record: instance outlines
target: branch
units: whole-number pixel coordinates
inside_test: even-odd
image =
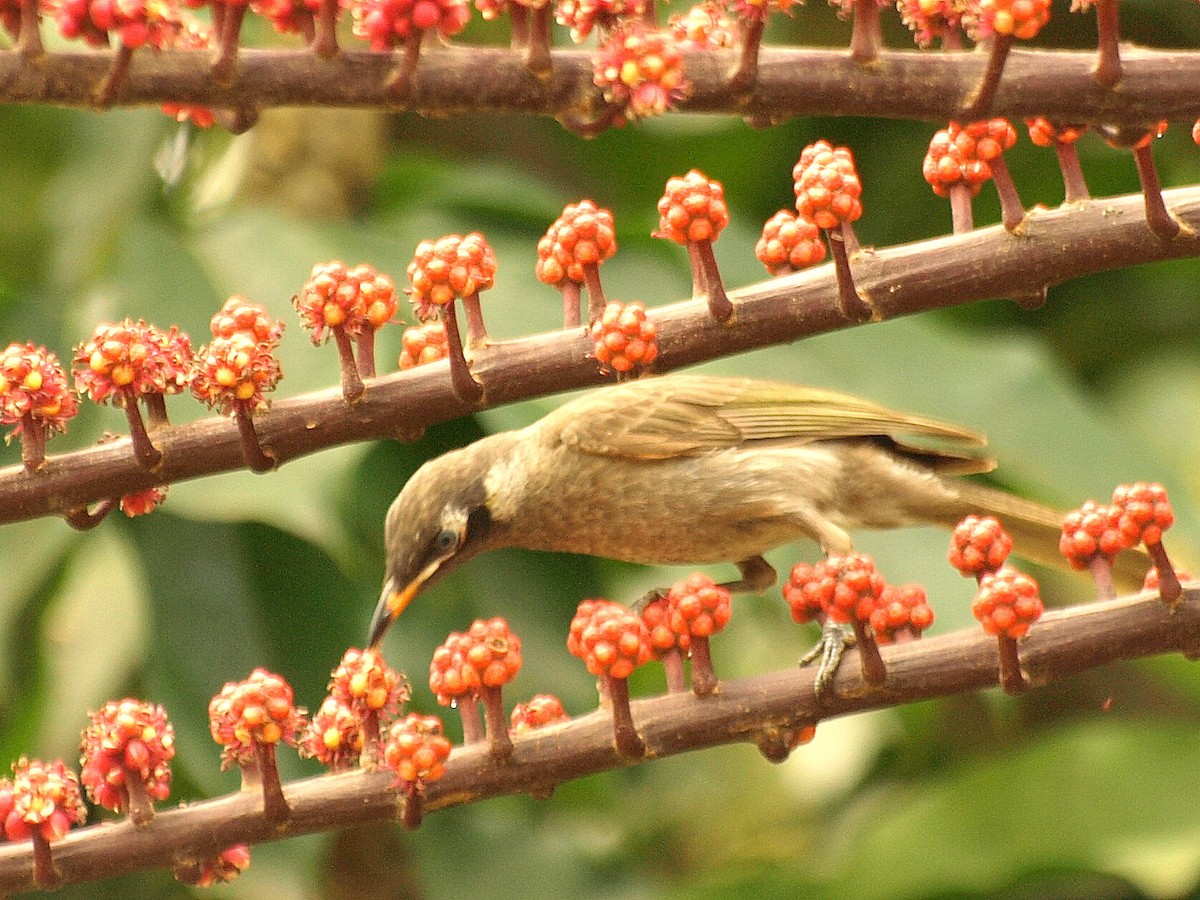
[[[995,298],[1039,294],[1045,287],[1089,274],[1153,261],[1200,256],[1200,185],[1164,192],[1167,203],[1184,228],[1178,237],[1165,243],[1146,227],[1141,194],[1031,211],[1017,236],[998,226],[885,249],[866,248],[852,260],[860,293],[874,311],[874,321]],[[350,406],[338,386],[282,400],[253,421],[262,444],[279,464],[345,442],[392,437],[413,441],[426,426],[492,406],[606,382],[591,354],[591,341],[578,329],[497,342],[476,352],[472,371],[485,390],[479,405],[466,404],[454,395],[445,361],[365,381],[366,393]],[[0,524],[49,515],[63,515],[81,506],[155,486],[239,469],[245,465],[237,427],[231,419],[215,417],[156,431],[154,440],[163,453],[162,465],[151,473],[137,463],[128,438],[47,458],[45,466],[32,474],[19,465],[0,469]],[[731,292],[736,311],[729,322],[717,323],[708,315],[706,299],[679,302],[651,310],[650,316],[659,326],[660,351],[655,371],[667,371],[726,355],[795,340],[849,326],[838,306],[836,276],[831,263]]]
[[[814,699],[812,668],[795,668],[721,684],[718,693],[700,699],[691,693],[669,694],[632,702],[633,716],[647,747],[647,760],[725,744],[756,741],[765,731],[794,728],[823,719],[996,686],[998,658],[996,639],[975,628],[880,648],[889,673],[884,688],[872,691],[863,681],[856,660],[846,658],[833,680],[832,698],[823,706]],[[53,859],[67,884],[175,865],[190,858],[211,856],[236,843],[255,843],[399,818],[399,798],[390,788],[394,777],[388,771],[358,771],[307,778],[284,786],[293,818],[280,828],[264,820],[260,793],[242,792],[157,813],[151,824],[140,829],[126,820],[82,829],[53,844]],[[1171,652],[1200,657],[1200,587],[1191,586],[1173,614],[1156,596],[1147,593],[1048,612],[1020,643],[1021,665],[1034,686],[1111,663]],[[512,756],[500,765],[491,760],[484,745],[454,748],[443,778],[424,787],[425,812],[503,795],[542,791],[560,783],[629,765],[613,748],[610,714],[600,709],[582,718],[515,737]],[[33,847],[30,843],[0,845],[0,893],[32,889]]]
[[[497,48],[457,46],[423,53],[409,94],[398,99],[387,83],[396,63],[392,55],[356,50],[323,60],[307,50],[242,50],[235,83],[224,87],[213,82],[209,54],[179,51],[137,53],[112,105],[127,106],[168,102],[254,110],[281,105],[408,109],[439,115],[477,113],[533,113],[560,117],[602,102],[592,79],[591,50],[563,49],[553,52],[553,69],[544,80],[525,68],[523,52]],[[764,47],[754,83],[748,91],[736,90],[728,75],[737,61],[737,51],[692,51],[685,54],[686,73],[694,89],[677,107],[686,112],[731,113],[774,124],[794,117],[854,115],[944,121],[960,116],[986,65],[986,56],[969,52],[887,51],[867,68],[853,61],[844,49]],[[1200,51],[1122,49],[1123,74],[1119,92],[1103,88],[1094,81],[1095,51],[1012,50],[990,115],[1019,119],[1034,115],[1075,123],[1142,125],[1164,119],[1192,121],[1200,116]],[[105,78],[112,52],[54,53],[32,62],[15,52],[0,52],[0,103],[44,103],[92,109],[96,86]]]

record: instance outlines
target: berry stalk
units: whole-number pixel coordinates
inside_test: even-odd
[[[361,379],[350,338],[343,325],[332,326],[332,330],[339,356],[342,393],[346,402],[353,403],[360,399],[364,392],[365,388]]]
[[[449,361],[452,385],[455,395],[463,402],[476,402],[483,396],[482,386],[476,381],[470,372],[458,327],[454,303],[439,307],[445,325],[449,350]]]
[[[250,470],[257,473],[264,473],[274,469],[275,461],[263,447],[257,434],[250,411],[242,404],[238,404],[234,412],[234,417],[238,430],[244,461]]]
[[[642,758],[645,754],[645,744],[634,724],[631,711],[627,679],[614,677],[605,673],[601,679],[607,690],[611,705],[614,745],[620,757],[632,760]]]
[[[1119,51],[1119,20],[1117,0],[1096,0],[1098,47],[1097,65],[1093,72],[1094,80],[1103,87],[1112,88],[1122,79],[1122,67]]]
[[[484,706],[488,754],[495,762],[502,762],[511,756],[513,747],[503,706],[501,688],[484,685],[480,692]]]
[[[1161,182],[1158,175],[1149,141],[1142,141],[1133,147],[1133,153],[1144,198],[1147,224],[1158,237],[1168,242],[1179,234],[1180,226],[1167,209],[1162,194]]]
[[[136,396],[131,392],[125,391],[122,403],[130,429],[133,450],[138,463],[143,467],[152,471],[162,463],[162,453],[155,447],[150,439],[139,408]]]
[[[1055,141],[1054,146],[1063,178],[1065,191],[1064,202],[1068,203],[1085,201],[1090,199],[1090,192],[1085,179],[1074,142],[1068,142]]]
[[[1004,68],[1014,40],[1014,35],[1005,33],[995,33],[991,40],[987,67],[981,81],[963,113],[963,118],[970,120],[981,119],[988,113],[993,103]]]
[[[1004,691],[1011,695],[1017,695],[1026,691],[1029,685],[1021,670],[1017,640],[1001,633],[998,638],[999,654],[999,684]]]

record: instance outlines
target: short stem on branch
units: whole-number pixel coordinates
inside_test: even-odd
[[[272,824],[278,826],[288,821],[291,817],[291,810],[283,793],[276,761],[275,743],[256,743],[255,754],[258,765],[263,797],[263,811],[265,819]]]
[[[691,644],[692,661],[691,678],[693,692],[698,696],[709,696],[717,691],[719,684],[712,662],[708,637],[693,637]]]
[[[971,189],[964,183],[959,182],[950,186],[949,195],[952,217],[952,226],[954,234],[964,234],[973,230],[973,210]]]
[[[508,730],[508,725],[503,705],[501,687],[483,686],[482,697],[485,713],[486,735],[488,746],[488,755],[495,761],[500,762],[509,758],[512,754],[513,746]]]
[[[882,40],[880,8],[876,0],[855,0],[854,5],[852,34],[850,47],[852,59],[861,64],[873,62],[877,57]]]
[[[424,817],[423,800],[419,782],[404,783],[402,791],[404,801],[401,816],[401,825],[406,830],[413,831],[420,827]]]
[[[998,639],[999,651],[999,682],[1002,689],[1011,696],[1025,692],[1029,686],[1021,670],[1017,640],[1002,634]]]
[[[1098,47],[1097,64],[1093,72],[1094,80],[1103,87],[1113,88],[1122,78],[1122,67],[1119,52],[1119,20],[1117,0],[1096,0]]]
[[[400,97],[408,93],[419,61],[420,51],[425,31],[417,29],[407,36],[404,44],[403,57],[389,77],[386,87],[393,96]]]
[[[716,260],[711,240],[689,242],[689,253],[694,253],[698,257],[700,270],[703,278],[703,287],[708,299],[709,314],[718,322],[727,322],[733,317],[734,308],[726,293]]]
[[[606,305],[606,300],[599,274],[599,264],[591,263],[584,266],[585,283],[588,295],[588,324],[592,324],[602,316]],[[574,289],[578,292],[578,286]]]
[[[1063,178],[1065,191],[1064,202],[1068,203],[1084,201],[1090,199],[1090,193],[1080,163],[1076,146],[1074,142],[1067,143],[1055,141],[1055,148]]]
[[[483,396],[482,386],[476,382],[470,372],[458,328],[456,312],[453,302],[440,307],[441,313],[446,330],[449,353],[449,362],[452,386],[455,395],[463,402],[476,402]]]
[[[664,669],[668,693],[673,694],[683,693],[687,690],[682,655],[678,647],[674,647],[664,652],[661,659]]]
[[[1161,185],[1155,164],[1150,144],[1134,147],[1133,152],[1144,197],[1147,224],[1156,235],[1165,241],[1173,239],[1180,232],[1180,225],[1170,214],[1166,207],[1162,194]]]
[[[44,54],[44,48],[41,40],[39,26],[39,0],[20,0],[20,16],[19,33],[14,50],[27,59],[37,58]]]
[[[1024,221],[1026,213],[1009,170],[1002,156],[998,156],[989,162],[992,172],[993,180],[1000,200],[1004,227],[1011,233],[1015,232]]]
[[[1097,554],[1089,561],[1089,568],[1096,586],[1098,600],[1105,601],[1115,599],[1117,595],[1113,580],[1111,561],[1101,554]]]
[[[272,470],[275,465],[275,461],[261,445],[254,425],[251,412],[242,404],[238,404],[235,408],[234,417],[238,430],[244,461],[249,469],[257,473],[263,473]]]
[[[321,0],[315,22],[315,33],[312,39],[312,49],[319,57],[328,59],[334,57],[338,52],[338,44],[336,32],[336,25],[339,9],[339,0]]]
[[[134,50],[122,43],[118,48],[108,69],[95,90],[94,97],[96,105],[102,109],[111,105],[117,93],[127,77]]]
[[[614,746],[620,756],[627,759],[641,759],[645,754],[645,745],[633,722],[630,704],[627,679],[617,679],[605,674],[602,679],[606,686],[611,702],[611,710],[613,725]]]
[[[363,329],[356,338],[357,364],[357,370],[360,378],[371,378],[376,377],[375,342],[376,329],[368,324]]]
[[[530,14],[529,8],[522,3],[510,0],[506,5],[510,24],[510,47],[515,50],[526,48],[529,44]]]
[[[36,886],[43,890],[55,890],[60,886],[61,877],[54,864],[51,848],[48,840],[36,827],[32,832],[31,837],[33,848],[33,879]]]
[[[133,451],[138,462],[143,468],[153,471],[162,463],[162,453],[152,444],[142,418],[136,395],[130,392],[122,395],[122,405],[130,428]]]
[[[549,75],[552,67],[551,48],[551,27],[553,10],[551,4],[547,3],[531,11],[527,51],[525,57],[525,66],[536,75]]]
[[[844,317],[850,322],[862,322],[869,321],[871,317],[871,309],[858,293],[855,287],[844,237],[839,230],[830,230],[826,232],[835,267],[838,287],[838,306]]]
[[[237,59],[241,25],[249,5],[243,3],[227,4],[219,1],[212,4],[222,8],[218,47],[219,55],[212,67],[212,78],[219,86],[230,86],[236,77]]]
[[[872,635],[861,622],[855,621],[853,625],[863,681],[874,687],[878,687],[884,684],[887,674],[877,644]]]
[[[580,287],[578,283],[569,278],[564,278],[560,286],[563,304],[563,329],[573,329],[581,326],[581,296]]]
[[[987,67],[981,81],[963,113],[963,119],[974,120],[985,118],[992,105],[1014,38],[1009,34],[997,34],[992,37]]]
[[[153,820],[155,813],[154,807],[138,772],[126,769],[124,773],[127,802],[127,808],[130,820],[137,826],[143,827]]]
[[[342,325],[333,326],[332,330],[339,356],[341,384],[344,399],[349,403],[353,403],[360,399],[364,392],[364,386],[360,376],[350,339]]]
[[[478,700],[472,696],[464,696],[458,698],[455,703],[461,719],[463,728],[463,745],[469,745],[479,743],[484,740],[484,732],[479,713]]]
[[[462,298],[467,320],[467,335],[468,339],[467,346],[476,349],[486,346],[489,342],[489,336],[482,315],[479,292],[477,291]]]
[[[46,433],[46,426],[28,414],[22,417],[21,437],[22,459],[24,469],[30,473],[39,471],[45,465]]]
[[[150,433],[170,425],[164,395],[159,393],[144,394],[141,400],[145,401],[148,422],[147,427]]]
[[[757,78],[759,53],[765,26],[766,14],[765,10],[759,10],[758,14],[754,15],[747,19],[742,30],[742,39],[738,62],[730,77],[730,89],[735,92],[742,92],[750,90]]]
[[[1176,608],[1182,595],[1182,588],[1174,567],[1161,541],[1146,545],[1159,577],[1159,591],[1160,597],[1172,610]]]

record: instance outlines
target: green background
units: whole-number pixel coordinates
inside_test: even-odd
[[[937,123],[811,118],[757,131],[734,118],[674,116],[583,142],[549,121],[506,117],[433,119],[340,111],[274,111],[245,137],[202,134],[192,143],[182,183],[167,192],[152,163],[176,132],[159,112],[0,108],[0,340],[45,343],[65,358],[98,322],[129,316],[182,327],[203,343],[209,317],[231,292],[244,294],[289,323],[282,345],[283,396],[337,383],[335,350],[311,347],[288,302],[317,261],[370,262],[399,281],[419,239],[481,229],[496,249],[500,273],[483,306],[493,336],[504,338],[557,328],[559,297],[533,277],[536,241],[565,204],[588,196],[615,212],[620,252],[603,269],[608,295],[658,305],[688,296],[691,280],[683,248],[650,238],[664,181],[695,167],[724,182],[734,218],[715,249],[729,287],[765,278],[752,250],[763,220],[793,201],[790,170],[802,146],[822,136],[853,148],[865,188],[860,240],[883,247],[947,233],[950,209],[921,179],[921,158]],[[822,723],[815,741],[773,767],[748,745],[692,754],[562,786],[549,802],[510,797],[434,814],[415,835],[387,826],[256,847],[249,872],[210,897],[472,896],[729,897],[1187,896],[1200,881],[1200,669],[1174,657],[1096,670],[1014,700],[992,691]],[[262,664],[286,676],[308,708],[318,707],[331,666],[363,636],[382,578],[382,516],[393,495],[423,459],[490,431],[526,424],[560,401],[553,397],[438,426],[413,445],[384,442],[333,449],[261,477],[242,472],[174,486],[164,509],[136,521],[117,515],[86,535],[48,519],[0,527],[0,757],[74,755],[87,709],[129,693],[166,704],[178,733],[175,797],[188,800],[237,789],[206,732],[206,702],[225,683]],[[1001,466],[995,483],[1064,507],[1106,497],[1117,482],[1152,478],[1168,485],[1179,520],[1167,543],[1181,564],[1197,566],[1200,307],[1195,301],[1196,261],[1107,273],[1052,289],[1047,307],[1031,313],[1003,300],[848,331],[720,361],[705,369],[822,384],[986,430]],[[508,699],[555,691],[575,714],[595,706],[594,683],[563,643],[577,601],[597,594],[627,601],[684,573],[504,551],[477,560],[419,599],[384,643],[391,663],[413,676],[416,709],[436,710],[423,677],[433,648],[475,618],[504,614],[524,641],[525,666]],[[946,566],[944,533],[913,530],[861,539],[890,581],[925,583],[937,614],[936,632],[971,626],[971,585]],[[718,672],[732,677],[791,665],[815,634],[792,624],[777,591],[740,600],[728,632],[713,645]],[[1188,46],[1200,31],[1195,2],[1122,3],[1128,38],[1156,46]],[[1024,131],[1008,162],[1026,204],[1059,204],[1062,190],[1053,152],[1031,146]],[[1095,196],[1137,191],[1132,158],[1087,135],[1078,148]],[[840,44],[850,27],[817,2],[771,24],[773,41]],[[1154,149],[1166,186],[1200,182],[1200,155],[1185,123],[1175,123]],[[165,872],[68,889],[63,897],[187,895]],[[88,406],[50,452],[92,444],[104,430],[125,431],[120,411]],[[1057,0],[1043,46],[1087,46],[1094,23]],[[1091,584],[1077,577],[1042,572],[1046,596],[1063,603],[1087,600]],[[662,691],[662,673],[652,666],[634,677],[635,696]],[[989,187],[976,202],[977,224],[996,223],[999,208]],[[401,327],[381,335],[381,369],[394,367]],[[809,545],[772,554],[779,569],[817,552]],[[182,397],[169,405],[175,422],[205,414]],[[464,41],[497,41],[501,31],[475,22]],[[885,12],[889,44],[907,46],[907,33]],[[282,752],[285,778],[316,771]],[[16,443],[3,450],[5,464],[20,459]]]

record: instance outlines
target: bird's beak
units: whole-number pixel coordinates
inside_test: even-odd
[[[379,601],[370,624],[368,646],[372,647],[376,646],[388,629],[441,566],[444,560],[437,560],[429,565],[410,582],[401,588],[397,588],[394,579],[390,577],[385,580]]]

